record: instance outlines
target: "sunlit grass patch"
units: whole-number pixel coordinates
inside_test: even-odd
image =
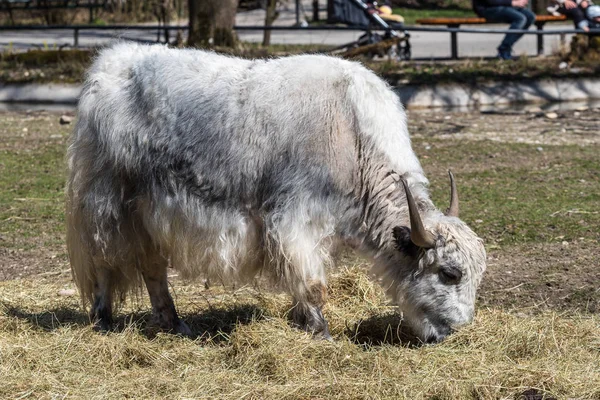
[[[65,150],[63,140],[56,143],[43,145],[39,148],[33,149],[24,149],[0,150],[0,234],[6,237],[5,246],[13,246],[23,248],[42,245],[51,246],[63,242],[64,198],[65,172],[64,158]]]
[[[417,140],[416,150],[429,158],[422,162],[426,169],[429,165],[439,173],[429,175],[432,182],[432,195],[441,208],[448,200],[448,182],[442,168],[451,168],[457,176],[461,201],[461,215],[486,241],[488,246],[532,242],[559,242],[581,239],[600,240],[598,229],[600,225],[600,159],[598,155],[598,146],[581,146],[573,145],[540,147],[534,144],[502,143],[487,141],[439,141],[427,139],[432,149],[425,153]]]
[[[404,23],[407,25],[412,25],[416,24],[416,20],[422,18],[453,18],[474,17],[476,16],[472,10],[468,9],[461,9],[457,8],[451,9],[425,9],[405,8],[399,7],[397,8],[393,8],[393,14],[397,14],[404,17]]]

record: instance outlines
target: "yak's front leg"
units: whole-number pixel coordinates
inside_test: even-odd
[[[153,317],[160,328],[165,331],[186,336],[191,336],[192,332],[186,324],[179,319],[171,296],[168,291],[167,268],[168,262],[161,257],[159,261],[146,266],[146,268],[143,272],[143,277],[149,294],[153,312]]]
[[[319,338],[327,340],[332,340],[328,327],[328,324],[323,315],[322,310],[327,298],[327,288],[325,282],[317,281],[309,281],[302,292],[294,294],[295,305],[292,311],[292,319],[295,325],[300,328],[313,334],[315,338]]]
[[[267,241],[272,247],[269,252],[277,257],[273,259],[275,267],[294,300],[291,316],[293,324],[297,327],[313,334],[315,338],[321,338],[331,340],[327,322],[323,315],[322,310],[327,298],[327,291],[325,267],[329,256],[328,250],[329,240],[325,239],[332,230],[330,226],[322,223],[329,220],[328,216],[313,214],[313,210],[303,208],[302,203],[298,209],[289,209],[279,210],[276,214],[284,217],[267,220],[277,222],[272,226],[266,227],[273,241]],[[296,215],[309,215],[311,223],[299,225]]]

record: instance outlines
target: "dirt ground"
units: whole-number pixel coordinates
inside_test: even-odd
[[[480,306],[515,308],[522,310],[576,310],[587,313],[596,313],[600,305],[600,248],[597,240],[579,240],[564,242],[558,241],[547,243],[520,244],[488,249],[488,269],[478,295]],[[525,143],[543,146],[561,146],[568,145],[587,146],[600,144],[600,118],[598,110],[558,112],[556,116],[537,111],[493,114],[483,114],[478,112],[458,113],[435,111],[409,111],[409,126],[417,152],[423,154],[431,139],[463,142],[486,140],[508,143]],[[35,276],[68,276],[69,269],[65,246],[62,240],[62,221],[57,214],[44,218],[9,215],[15,204],[0,204],[3,219],[0,223],[0,281],[19,279]],[[0,155],[9,153],[21,155],[34,154],[48,148],[64,148],[73,125],[59,125],[59,114],[44,112],[0,113]],[[19,235],[22,226],[13,232],[6,230],[6,222],[14,218],[35,224],[39,234],[33,236]],[[530,159],[524,155],[509,161],[514,165],[529,165]],[[491,156],[488,162],[499,167],[508,161]],[[7,164],[0,157],[0,173],[11,173]],[[41,200],[15,197],[14,202],[21,204]],[[473,171],[490,167],[479,162],[471,165]],[[62,193],[52,197],[53,201],[60,201]]]
[[[600,144],[600,113],[596,110],[590,110],[583,106],[580,110],[562,111],[543,111],[538,107],[524,107],[521,111],[515,105],[512,110],[491,112],[466,112],[456,113],[437,110],[408,110],[409,128],[413,139],[422,139],[431,138],[453,140],[488,140],[507,143],[522,143],[542,145],[579,145]]]
[[[561,311],[577,311],[585,313],[597,313],[600,309],[600,250],[597,243],[575,243],[566,244],[539,244],[527,246],[517,246],[488,252],[488,268],[478,293],[479,306],[512,308],[535,313],[541,311],[551,309]]]

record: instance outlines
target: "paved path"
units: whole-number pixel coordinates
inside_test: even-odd
[[[48,30],[45,31],[0,31],[0,51],[7,50],[10,46],[14,49],[23,49],[49,46],[73,45],[73,30],[60,31]],[[354,41],[362,33],[345,31],[272,31],[272,42],[280,44],[311,44],[338,45]],[[450,37],[449,33],[425,32],[412,32],[413,58],[433,58],[450,56]],[[503,35],[462,33],[458,34],[459,56],[480,57],[495,56],[497,47]],[[92,46],[107,43],[115,37],[139,40],[156,41],[156,32],[131,30],[115,32],[111,31],[92,30],[80,32],[79,41],[80,46]],[[264,21],[264,10],[239,12],[236,21],[236,25],[262,25]],[[516,54],[536,55],[536,35],[525,35],[514,48]],[[276,25],[283,26],[292,26],[295,22],[294,5],[290,3],[287,7],[282,7]],[[545,54],[550,54],[559,47],[559,35],[553,35],[544,37]],[[262,42],[262,32],[243,31],[238,34],[243,41]],[[570,29],[572,24],[546,24],[549,29]],[[304,10],[309,13],[311,0],[303,0]],[[497,28],[506,28],[506,25],[498,25]],[[481,28],[481,26],[472,26],[472,28]],[[567,44],[571,38],[567,36]]]

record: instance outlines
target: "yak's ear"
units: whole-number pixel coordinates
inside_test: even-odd
[[[414,258],[418,256],[419,251],[419,247],[412,242],[411,237],[411,229],[406,226],[399,226],[393,228],[393,236],[398,250],[407,256]]]

